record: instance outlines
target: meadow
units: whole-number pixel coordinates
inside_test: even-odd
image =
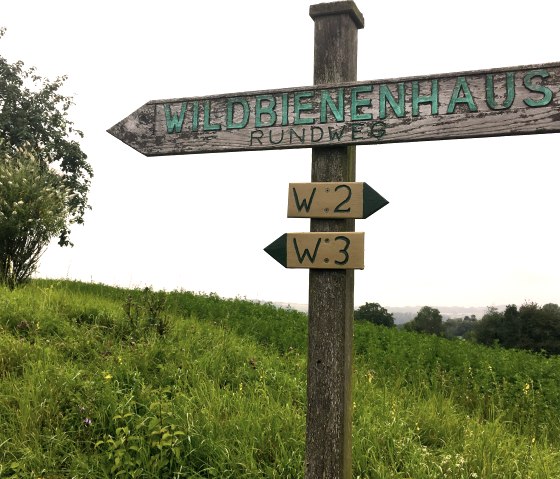
[[[305,436],[306,316],[296,311],[248,301],[182,291],[163,293],[147,289],[127,290],[102,285],[67,281],[35,280],[28,286],[12,291],[0,288],[0,478],[60,479],[65,478],[303,478]],[[548,479],[560,476],[560,358],[489,347],[357,322],[355,326],[353,382],[353,477],[361,479],[435,479],[445,478]]]

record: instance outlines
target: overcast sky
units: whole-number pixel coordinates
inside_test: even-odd
[[[125,286],[214,292],[222,296],[296,303],[307,303],[308,270],[286,270],[262,250],[284,232],[309,231],[309,219],[286,219],[287,183],[310,181],[311,149],[213,154],[146,158],[107,133],[107,129],[149,100],[304,86],[313,84],[313,25],[308,0],[174,1],[137,1],[3,0],[0,22],[8,31],[0,43],[0,54],[12,62],[20,59],[46,77],[68,74],[64,92],[75,97],[70,117],[86,136],[81,143],[95,172],[85,226],[72,229],[73,248],[60,248],[53,242],[42,259],[38,276],[85,280]],[[528,301],[560,303],[560,187],[560,134],[526,136],[361,146],[357,147],[357,181],[365,181],[391,203],[368,219],[356,221],[356,231],[365,231],[365,270],[356,272],[355,303],[378,302],[385,306],[489,306]],[[558,26],[560,4],[555,0],[519,4],[506,0],[455,2],[430,0],[389,2],[356,0],[366,22],[359,34],[358,81],[517,66],[560,61]]]

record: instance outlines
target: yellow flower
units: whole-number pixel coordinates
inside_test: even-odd
[[[103,376],[105,380],[110,380],[114,377],[108,372],[105,372]]]

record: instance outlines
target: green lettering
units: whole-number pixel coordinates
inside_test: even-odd
[[[205,100],[204,105],[204,113],[203,130],[206,131],[212,131],[221,130],[221,125],[219,124],[211,124],[210,121],[210,100]]]
[[[167,134],[177,133],[181,133],[185,116],[187,106],[187,102],[181,102],[181,110],[179,114],[171,114],[171,108],[169,104],[164,104],[165,118],[166,116]]]
[[[358,113],[358,109],[365,107],[371,107],[371,98],[358,98],[359,93],[371,93],[373,89],[373,85],[364,85],[352,88],[351,93],[351,120],[354,121],[367,120],[371,120],[373,117],[372,113]]]
[[[327,123],[327,105],[328,105],[332,114],[337,122],[341,122],[344,121],[344,92],[343,88],[338,88],[338,105],[335,104],[328,90],[321,90],[320,117],[320,123]]]
[[[289,104],[288,93],[283,93],[282,96],[282,126],[287,126],[288,124],[288,108]]]
[[[228,98],[226,110],[226,129],[239,129],[243,128],[247,125],[249,117],[249,106],[247,100],[244,98]],[[241,121],[237,122],[234,121],[234,115],[235,105],[240,105],[242,108],[242,117]],[[256,125],[254,126],[258,127],[261,125]]]
[[[455,109],[458,103],[463,103],[467,104],[470,112],[474,112],[479,111],[473,99],[473,97],[465,77],[463,76],[459,76],[456,81],[448,107],[447,112],[449,114],[455,113]]]
[[[536,100],[529,98],[525,99],[524,103],[530,107],[538,107],[547,106],[552,100],[552,91],[547,87],[541,84],[533,84],[531,80],[535,77],[548,78],[550,75],[545,69],[528,72],[524,77],[524,84],[527,89],[533,92],[541,93],[544,96],[540,99]]]
[[[310,91],[305,91],[301,92],[294,93],[294,125],[313,124],[316,120],[313,118],[301,118],[300,116],[302,112],[309,111],[314,107],[311,103],[302,103],[303,99],[311,98],[314,96],[314,92]]]
[[[397,83],[398,89],[398,100],[396,100],[389,88],[386,84],[381,84],[379,90],[380,97],[379,110],[379,118],[383,119],[387,117],[386,109],[387,101],[397,117],[403,117],[405,113],[405,87],[403,82]]]
[[[194,100],[192,103],[193,107],[192,126],[191,130],[194,132],[198,130],[199,120],[199,104],[198,100]]]
[[[255,112],[255,125],[257,128],[264,127],[271,127],[275,125],[277,117],[275,110],[276,102],[274,96],[270,95],[259,95],[256,97]],[[269,115],[269,122],[262,122],[262,114]],[[263,102],[268,102],[267,106],[263,106]]]
[[[506,109],[510,108],[514,100],[515,96],[515,77],[513,72],[506,72],[506,98],[502,105],[498,106],[496,102],[495,98],[494,75],[490,74],[486,74],[486,102],[490,109],[495,110],[499,110]]]
[[[419,104],[431,103],[431,115],[438,115],[439,99],[439,88],[437,79],[432,79],[431,84],[431,94],[428,96],[419,96],[419,81],[412,81],[412,116],[419,116]]]

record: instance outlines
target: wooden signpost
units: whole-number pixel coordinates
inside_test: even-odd
[[[355,145],[560,132],[560,63],[525,66],[397,79],[356,82],[357,58],[357,30],[364,27],[364,18],[352,0],[311,5],[310,14],[315,23],[314,60],[314,86],[267,91],[150,101],[107,131],[146,156],[312,147],[311,183],[293,183],[289,184],[288,217],[311,218],[311,233],[286,233],[264,249],[286,268],[309,268],[309,321],[307,378],[306,455],[305,474],[307,479],[351,479],[351,376],[354,270],[364,268],[364,234],[354,232],[354,219],[368,217],[388,202],[366,184],[355,182]]]

